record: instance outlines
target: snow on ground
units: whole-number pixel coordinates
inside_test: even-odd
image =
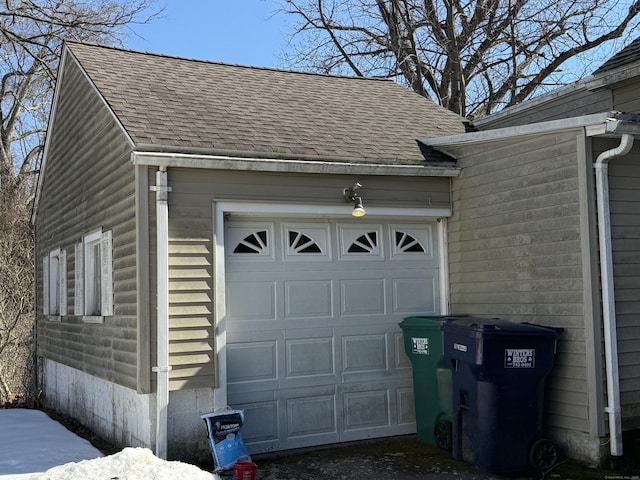
[[[192,465],[179,462],[168,462],[155,457],[150,450],[142,448],[127,448],[116,454],[105,457],[86,440],[77,436],[41,411],[25,409],[0,409],[0,480],[93,480],[115,478],[122,480],[172,480],[178,478],[194,480],[213,480],[219,477]]]

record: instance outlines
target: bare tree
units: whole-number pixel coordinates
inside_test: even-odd
[[[154,11],[156,0],[6,0],[0,3],[0,404],[11,400],[17,395],[25,395],[29,381],[22,378],[29,375],[28,361],[32,346],[34,270],[33,265],[33,242],[29,221],[37,174],[44,146],[44,141],[62,43],[66,39],[116,44],[129,33],[131,24],[145,23],[153,19],[159,12]]]
[[[326,73],[351,74],[392,78],[453,111],[472,118],[521,102],[540,90],[563,81],[561,66],[566,62],[611,40],[630,34],[639,23],[640,0],[284,0],[284,11],[297,18],[290,49],[284,58],[286,64]]]
[[[130,24],[148,22],[155,14],[150,11],[156,0],[102,0],[98,1],[74,0],[6,0],[0,8],[0,184],[3,189],[12,189],[30,173],[37,170],[41,155],[52,93],[55,81],[62,40],[71,39],[101,43],[117,43]]]
[[[33,246],[29,223],[30,207],[18,187],[11,192],[0,189],[0,264],[0,405],[14,400],[18,397],[25,397],[31,388],[32,357],[33,297]]]

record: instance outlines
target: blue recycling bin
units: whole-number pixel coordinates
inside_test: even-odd
[[[542,414],[545,380],[553,366],[557,340],[562,329],[496,319],[469,317],[449,320],[442,325],[445,358],[452,363],[452,456],[473,464],[481,470],[494,473],[522,472],[533,468],[542,471],[552,468],[557,461],[557,453],[552,443],[542,437]]]

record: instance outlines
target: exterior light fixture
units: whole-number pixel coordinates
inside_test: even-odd
[[[359,189],[363,186],[359,182],[355,182],[353,186],[349,188],[345,188],[343,192],[344,197],[346,202],[351,202],[354,204],[354,208],[352,212],[352,216],[356,217],[360,217],[365,216],[366,212],[363,206],[362,200],[358,193]]]

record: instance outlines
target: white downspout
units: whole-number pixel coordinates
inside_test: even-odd
[[[156,219],[157,241],[157,366],[152,369],[157,375],[157,383],[156,440],[156,457],[167,460],[167,413],[169,401],[169,373],[171,369],[169,365],[169,344],[168,340],[169,320],[169,290],[168,257],[168,193],[172,190],[167,184],[167,176],[166,167],[161,167],[156,174],[156,185],[151,187],[151,190],[156,192]]]
[[[597,205],[599,233],[599,247],[601,271],[601,288],[602,294],[606,373],[607,377],[607,406],[604,410],[609,416],[610,450],[612,456],[619,456],[623,455],[619,378],[616,325],[615,298],[612,253],[608,175],[608,162],[613,158],[627,154],[631,150],[634,140],[633,135],[623,134],[619,146],[600,154],[595,162]]]

